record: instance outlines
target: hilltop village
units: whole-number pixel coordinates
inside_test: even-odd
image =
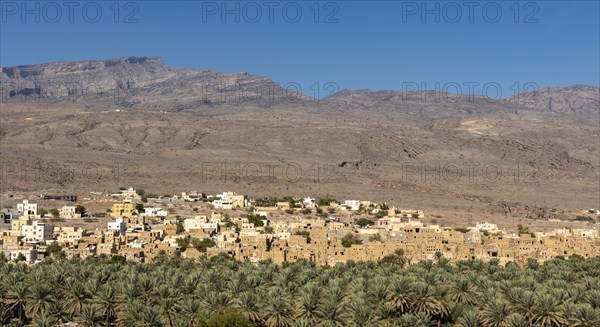
[[[0,213],[0,259],[25,262],[35,264],[49,257],[64,258],[99,256],[137,262],[152,262],[156,257],[177,255],[191,259],[226,254],[236,259],[256,262],[269,259],[277,263],[290,262],[302,259],[321,265],[333,265],[347,261],[388,260],[400,248],[407,263],[444,258],[450,261],[476,259],[497,260],[502,264],[512,261],[523,265],[530,257],[542,262],[555,257],[569,257],[576,254],[585,258],[600,256],[600,240],[597,228],[583,229],[565,228],[542,232],[529,230],[520,225],[517,232],[510,233],[491,223],[477,223],[467,228],[452,228],[424,222],[425,214],[422,210],[402,209],[384,203],[356,200],[337,201],[331,198],[311,198],[273,197],[250,199],[246,196],[232,192],[211,195],[195,192],[158,196],[135,188],[123,189],[113,194],[93,194],[96,212],[77,203],[77,196],[10,197],[15,206],[6,204]],[[586,218],[593,222],[598,220],[598,210],[590,209]],[[44,208],[34,201],[44,202]]]

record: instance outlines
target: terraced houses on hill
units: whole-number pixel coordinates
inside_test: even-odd
[[[279,263],[304,259],[320,265],[330,265],[350,261],[381,260],[401,249],[408,263],[444,258],[450,261],[475,259],[490,260],[494,259],[504,264],[510,261],[523,264],[530,258],[543,261],[559,256],[566,257],[577,255],[588,258],[600,255],[600,238],[596,229],[560,229],[544,232],[532,232],[521,228],[518,233],[510,233],[490,223],[479,223],[468,228],[457,229],[424,222],[425,214],[420,210],[404,210],[368,201],[348,200],[340,203],[331,199],[294,198],[253,200],[234,192],[225,192],[212,197],[201,194],[142,199],[129,189],[113,196],[108,202],[108,221],[104,228],[89,228],[70,226],[68,222],[85,221],[72,205],[56,210],[63,223],[55,227],[51,220],[37,214],[37,204],[25,200],[14,209],[2,209],[0,231],[0,251],[7,260],[22,260],[33,264],[52,254],[68,257],[107,256],[121,256],[131,261],[150,262],[158,255],[178,255],[192,259],[224,253],[237,259],[253,261],[270,260]],[[200,201],[210,211],[201,215],[195,206],[192,214],[186,217],[176,214],[179,206],[189,207]]]

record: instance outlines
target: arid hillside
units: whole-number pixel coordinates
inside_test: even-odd
[[[391,202],[403,207],[421,208],[440,221],[493,221],[511,223],[516,219],[574,218],[577,209],[600,208],[600,168],[599,91],[597,87],[580,86],[545,89],[497,101],[479,97],[438,98],[426,92],[354,91],[343,90],[323,100],[317,100],[278,86],[267,78],[244,73],[221,73],[209,70],[169,67],[156,58],[134,57],[104,61],[48,64],[2,68],[2,108],[0,112],[0,150],[2,157],[1,191],[76,193],[92,191],[113,191],[121,186],[138,186],[156,194],[195,190],[209,192],[234,190],[256,196],[274,195],[317,196],[331,195],[340,199],[360,198]]]

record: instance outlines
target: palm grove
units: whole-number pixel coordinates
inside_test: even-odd
[[[332,266],[317,267],[306,261],[278,265],[268,261],[256,263],[235,261],[224,255],[195,262],[177,257],[160,256],[151,264],[129,263],[116,257],[61,260],[50,259],[33,266],[4,262],[0,263],[0,326],[54,326],[61,322],[78,322],[80,326],[307,326],[570,326],[600,326],[600,258],[586,259],[575,256],[568,259],[557,258],[543,264],[531,260],[522,268],[514,264],[500,265],[494,260],[487,262],[477,260],[461,261],[451,264],[439,254],[434,261],[425,261],[405,267],[402,250],[377,262],[349,262]]]

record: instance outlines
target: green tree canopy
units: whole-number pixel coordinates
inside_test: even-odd
[[[86,208],[85,207],[81,205],[77,205],[75,209],[75,212],[81,215],[82,216],[84,216],[86,212]]]
[[[51,215],[55,218],[58,218],[60,216],[60,212],[59,209],[55,208],[54,208],[50,210]]]
[[[351,245],[357,244],[362,244],[363,242],[359,237],[351,233],[347,233],[341,240],[342,246],[347,247],[351,247]]]
[[[210,248],[216,246],[216,244],[213,240],[209,238],[205,238],[201,240],[194,238],[191,243],[194,248],[195,248],[200,252],[206,252],[208,248]]]
[[[55,326],[58,321],[77,322],[83,326],[161,326],[165,327],[198,326],[436,326],[600,326],[600,280],[598,276],[600,257],[586,258],[581,256],[505,264],[500,260],[491,261],[454,259],[448,262],[440,252],[431,260],[410,263],[399,248],[377,262],[348,260],[331,266],[319,266],[307,259],[277,264],[272,260],[240,261],[225,253],[193,260],[167,255],[163,250],[149,263],[143,263],[120,256],[102,256],[68,260],[47,260],[35,265],[0,261],[0,326]]]
[[[328,206],[333,203],[339,203],[336,199],[332,198],[319,198],[317,201],[317,205],[320,206]]]
[[[59,244],[57,242],[53,242],[46,247],[46,252],[48,255],[55,256],[55,257],[60,255],[58,254],[61,253],[63,251],[63,247]]]
[[[266,219],[264,216],[257,214],[252,214],[250,213],[245,216],[248,218],[249,222],[254,224],[255,227],[265,226],[263,220]]]
[[[141,203],[137,203],[135,207],[136,209],[139,213],[143,213],[145,212],[144,207],[145,206]]]
[[[362,228],[368,226],[372,225],[375,223],[371,220],[366,218],[361,218],[357,220],[356,225],[357,225]]]

